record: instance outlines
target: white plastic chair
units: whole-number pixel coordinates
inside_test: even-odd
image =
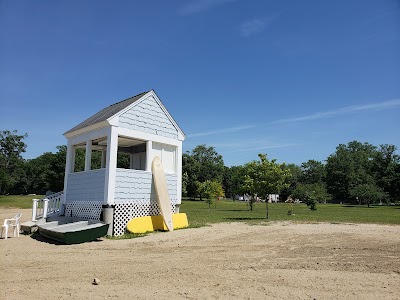
[[[5,239],[9,238],[8,237],[8,231],[9,227],[14,227],[14,237],[19,237],[20,229],[20,225],[19,220],[23,214],[19,213],[13,218],[9,219],[5,219],[4,222],[0,236],[2,237],[4,228],[5,230]]]

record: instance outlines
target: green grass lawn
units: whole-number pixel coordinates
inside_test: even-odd
[[[372,206],[369,208],[366,206],[354,206],[335,204],[317,204],[317,211],[312,211],[304,204],[294,204],[292,207],[294,215],[288,216],[288,204],[284,203],[278,203],[276,204],[269,204],[269,221],[286,221],[309,222],[329,222],[333,223],[338,222],[361,223],[394,224],[400,224],[400,206]],[[181,205],[180,212],[186,213],[189,221],[190,227],[198,227],[213,223],[238,221],[256,224],[264,223],[266,216],[266,203],[255,203],[251,212],[247,202],[227,200],[219,201],[215,209],[215,200],[210,209],[208,208],[208,204],[203,201],[195,201],[183,200]]]
[[[312,211],[304,204],[294,204],[292,207],[294,215],[287,216],[288,204],[281,203],[269,204],[269,221],[285,221],[308,222],[333,222],[366,223],[389,224],[400,224],[400,206],[372,206],[368,209],[365,205],[355,206],[335,204],[317,204],[317,211]],[[198,227],[220,222],[245,222],[253,224],[265,223],[266,207],[266,203],[254,203],[254,211],[250,211],[247,202],[240,201],[224,200],[218,202],[215,208],[215,200],[209,209],[206,201],[197,201],[183,200],[181,206],[180,211],[186,213],[189,221],[190,227]],[[44,195],[29,196],[12,195],[8,196],[0,196],[0,208],[32,208],[32,199],[36,198],[39,199]]]
[[[43,195],[9,195],[7,196],[0,196],[0,208],[21,208],[23,209],[28,208],[32,208],[32,199],[40,199],[44,197]]]

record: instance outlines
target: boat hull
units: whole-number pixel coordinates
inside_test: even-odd
[[[99,221],[80,221],[64,222],[63,220],[59,220],[46,223],[38,226],[38,231],[41,235],[54,240],[67,244],[77,244],[96,240],[96,239],[107,235],[109,225]]]

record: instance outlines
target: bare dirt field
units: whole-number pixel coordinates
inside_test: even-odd
[[[6,299],[221,299],[400,299],[400,226],[357,224],[297,224],[280,222],[267,225],[252,226],[241,223],[223,223],[203,228],[179,230],[169,233],[156,233],[140,238],[125,240],[103,239],[99,241],[77,245],[58,245],[43,239],[26,236],[0,240],[0,296]],[[0,221],[13,215],[16,210],[0,210]],[[25,220],[29,219],[30,210],[23,210]],[[94,278],[100,279],[100,285],[91,285]]]

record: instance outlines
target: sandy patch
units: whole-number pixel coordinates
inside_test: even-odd
[[[267,226],[251,226],[240,223],[223,223],[208,227],[180,230],[169,233],[155,233],[145,237],[128,240],[105,240],[77,245],[58,245],[38,240],[28,236],[0,240],[1,297],[9,299],[155,299],[255,299],[400,299],[400,226],[353,224],[307,224],[273,223]],[[2,210],[0,214],[1,220],[14,214],[14,210]],[[29,219],[30,210],[23,210],[25,220]],[[94,277],[100,279],[100,285],[91,284]]]

